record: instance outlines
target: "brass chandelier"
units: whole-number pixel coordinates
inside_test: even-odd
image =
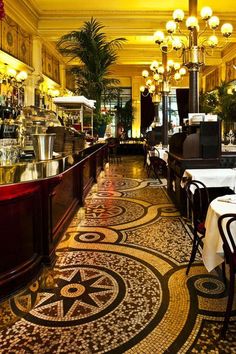
[[[217,47],[219,41],[215,31],[219,28],[220,21],[217,16],[213,16],[213,10],[209,7],[203,7],[200,12],[201,19],[204,25],[201,31],[198,18],[194,15],[190,15],[186,20],[185,25],[189,32],[188,36],[186,35],[181,26],[185,16],[184,11],[180,9],[176,9],[173,13],[173,20],[167,21],[166,26],[167,36],[161,31],[154,32],[154,37],[155,43],[157,43],[162,51],[167,53],[173,50],[177,51],[181,50],[183,64],[190,69],[201,66],[205,63],[205,53],[210,53],[206,51]],[[232,25],[229,23],[224,23],[221,27],[221,34],[226,40],[231,36],[233,29]],[[193,14],[197,11],[192,10]],[[190,14],[192,9],[190,7]],[[209,29],[211,33],[209,36]]]

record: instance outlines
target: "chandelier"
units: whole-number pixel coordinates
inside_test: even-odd
[[[153,102],[160,102],[160,98],[162,93],[169,93],[171,90],[171,82],[175,81],[176,83],[182,79],[182,76],[186,74],[186,69],[180,65],[180,63],[175,62],[172,60],[168,60],[166,66],[162,62],[154,61],[150,64],[150,69],[152,73],[152,77],[149,77],[149,73],[148,70],[142,70],[142,77],[146,80],[144,86],[143,84],[140,88],[141,93],[146,97],[149,93],[152,97]]]
[[[171,91],[171,85],[172,81],[179,82],[186,73],[186,69],[180,65],[180,63],[175,62],[172,60],[167,60],[167,56],[165,53],[163,56],[163,62],[153,61],[150,66],[151,76],[149,76],[148,70],[142,70],[142,76],[145,81],[144,85],[140,86],[140,90],[143,96],[147,96],[150,95],[154,104],[155,110],[155,114],[154,121],[151,126],[153,127],[160,125],[159,110],[159,104],[162,97],[164,101],[166,97]],[[165,112],[163,116],[165,119]],[[163,108],[165,105],[163,102]]]
[[[182,29],[181,25],[184,19],[185,15],[183,10],[178,9],[173,12],[173,20],[167,21],[166,26],[167,36],[161,31],[154,32],[154,41],[159,45],[161,50],[165,52],[169,52],[173,50],[182,50],[182,56],[183,64],[190,69],[198,68],[205,63],[205,53],[210,54],[210,53],[206,51],[217,47],[219,41],[215,31],[219,28],[220,21],[218,17],[213,15],[212,9],[209,7],[203,7],[200,12],[201,19],[204,25],[202,30],[200,28],[198,18],[192,15],[187,18],[185,24],[189,32],[188,37]],[[226,40],[231,36],[233,29],[232,25],[230,23],[226,23],[221,26],[221,34]],[[196,4],[190,0],[190,6]],[[190,7],[190,12],[194,9],[194,5],[192,10]],[[212,33],[209,35],[209,30]]]

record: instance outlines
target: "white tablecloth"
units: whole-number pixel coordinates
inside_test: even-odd
[[[211,202],[209,206],[207,214],[205,223],[206,231],[205,237],[202,242],[204,242],[202,256],[203,262],[206,268],[209,272],[222,263],[224,259],[223,245],[221,237],[218,228],[218,220],[219,216],[228,213],[236,213],[236,204],[223,201],[223,197],[218,197]],[[235,229],[234,235],[236,241],[236,227]],[[223,196],[232,198],[232,195],[228,196]],[[236,194],[235,197],[236,202]]]
[[[191,178],[191,179],[200,181],[206,185],[206,187],[228,187],[234,191],[236,192],[236,170],[228,168],[221,168],[217,169],[213,168],[214,169],[186,169],[184,172],[183,177]],[[192,190],[192,193],[194,193],[194,190]]]

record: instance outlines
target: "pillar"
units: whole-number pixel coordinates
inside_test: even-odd
[[[132,77],[132,104],[134,112],[134,118],[132,124],[132,137],[135,138],[139,138],[141,134],[141,106],[140,93],[141,79],[143,79],[139,76]]]

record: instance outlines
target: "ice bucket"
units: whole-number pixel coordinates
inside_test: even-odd
[[[32,134],[33,145],[35,156],[37,160],[48,160],[52,159],[53,155],[53,147],[54,141],[56,134],[54,133],[50,133],[52,134]]]

